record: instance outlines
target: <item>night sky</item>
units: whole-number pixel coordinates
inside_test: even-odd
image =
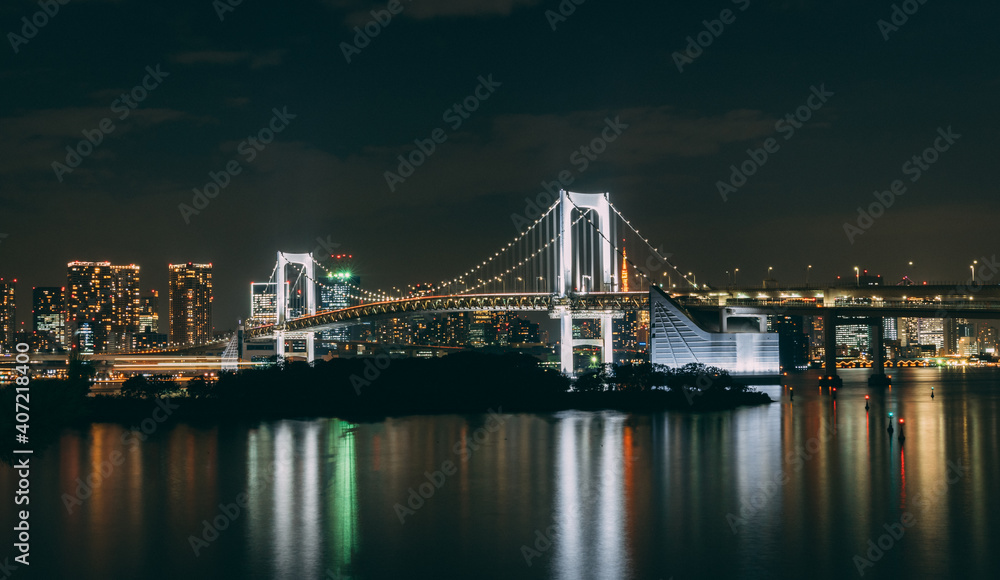
[[[165,299],[168,262],[212,262],[215,266],[215,326],[226,329],[247,312],[249,282],[267,279],[279,250],[305,253],[327,238],[357,257],[357,272],[368,289],[452,278],[517,235],[512,217],[564,169],[574,174],[573,191],[611,191],[613,201],[680,269],[697,272],[699,282],[726,283],[725,271],[739,266],[742,280],[759,282],[770,265],[779,280],[802,281],[809,263],[814,281],[852,275],[855,264],[898,280],[912,259],[918,279],[965,280],[970,262],[996,252],[1000,45],[997,2],[906,1],[919,9],[894,31],[878,26],[894,12],[890,1],[724,0],[697,2],[571,0],[401,0],[401,11],[347,62],[343,48],[386,2],[246,0],[219,16],[220,3],[71,0],[24,42],[13,38],[40,8],[35,1],[17,0],[1,4],[0,123],[0,276],[19,279],[19,320],[27,320],[31,285],[64,285],[66,261],[103,260],[141,265],[143,293],[155,287]],[[849,241],[843,225],[899,178],[908,190],[865,232]],[[438,127],[448,137],[415,173],[391,191],[384,176]],[[780,148],[726,202],[716,185],[771,137]],[[235,159],[240,173],[187,224],[179,207]],[[583,171],[570,157],[616,118],[629,127]],[[902,164],[931,146],[948,126],[959,136],[914,183]],[[52,168],[107,118],[114,128],[70,173]],[[678,71],[678,53],[726,9],[732,11],[719,36]],[[482,77],[500,83],[456,129],[444,112],[474,93]],[[295,116],[251,162],[245,140],[269,125],[276,108]],[[793,134],[775,123],[808,103],[813,87],[832,93]],[[130,110],[117,99],[144,81],[156,87]],[[147,67],[166,73],[157,81],[147,77]]]

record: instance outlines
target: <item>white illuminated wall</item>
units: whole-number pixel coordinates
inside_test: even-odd
[[[650,354],[652,363],[677,368],[689,363],[700,363],[721,368],[733,375],[779,375],[779,356],[778,335],[774,333],[724,333],[710,332],[701,328],[693,321],[668,297],[655,287],[650,289]]]

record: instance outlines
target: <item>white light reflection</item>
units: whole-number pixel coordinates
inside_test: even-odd
[[[554,569],[558,577],[578,579],[583,577],[581,570],[584,552],[581,542],[580,517],[581,513],[577,467],[576,425],[580,422],[574,418],[564,418],[559,425],[559,451],[557,473],[555,511],[554,518],[558,531],[552,539],[554,554]]]
[[[601,470],[598,481],[592,481],[591,485],[597,486],[599,502],[599,518],[596,523],[599,531],[598,545],[594,553],[597,557],[596,569],[600,571],[596,576],[600,578],[615,578],[624,577],[626,564],[625,551],[625,524],[624,503],[625,499],[624,480],[623,421],[622,417],[606,417],[604,421],[600,464]]]
[[[273,572],[272,577],[277,578],[291,577],[292,553],[295,535],[292,524],[293,505],[294,449],[294,442],[291,428],[288,422],[283,422],[276,428],[273,461],[273,520],[274,524],[272,540],[273,552],[272,560]]]
[[[554,512],[555,533],[552,539],[554,577],[576,580],[586,577],[613,578],[627,575],[625,503],[623,436],[624,415],[603,415],[595,419],[565,418],[558,425],[557,485]],[[598,441],[601,447],[593,447],[591,443]]]

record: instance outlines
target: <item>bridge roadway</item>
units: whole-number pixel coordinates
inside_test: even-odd
[[[676,292],[671,295],[689,311],[714,311],[726,316],[800,315],[819,316],[834,314],[840,318],[855,317],[909,317],[1000,318],[1000,286],[985,286],[978,288],[957,284],[932,286],[808,287],[778,289],[738,288],[692,292]],[[546,293],[518,293],[423,296],[365,304],[344,309],[328,311],[288,321],[280,328],[270,325],[245,329],[245,337],[250,339],[272,336],[275,331],[296,332],[318,331],[346,324],[410,314],[482,311],[548,312],[563,308],[576,312],[618,312],[649,309],[648,291],[579,293],[564,297]]]

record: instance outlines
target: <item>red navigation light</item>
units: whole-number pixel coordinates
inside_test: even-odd
[[[903,418],[899,418],[899,423],[902,424],[904,423],[904,419]]]
[[[867,400],[869,399],[869,395],[866,395],[865,398]]]

